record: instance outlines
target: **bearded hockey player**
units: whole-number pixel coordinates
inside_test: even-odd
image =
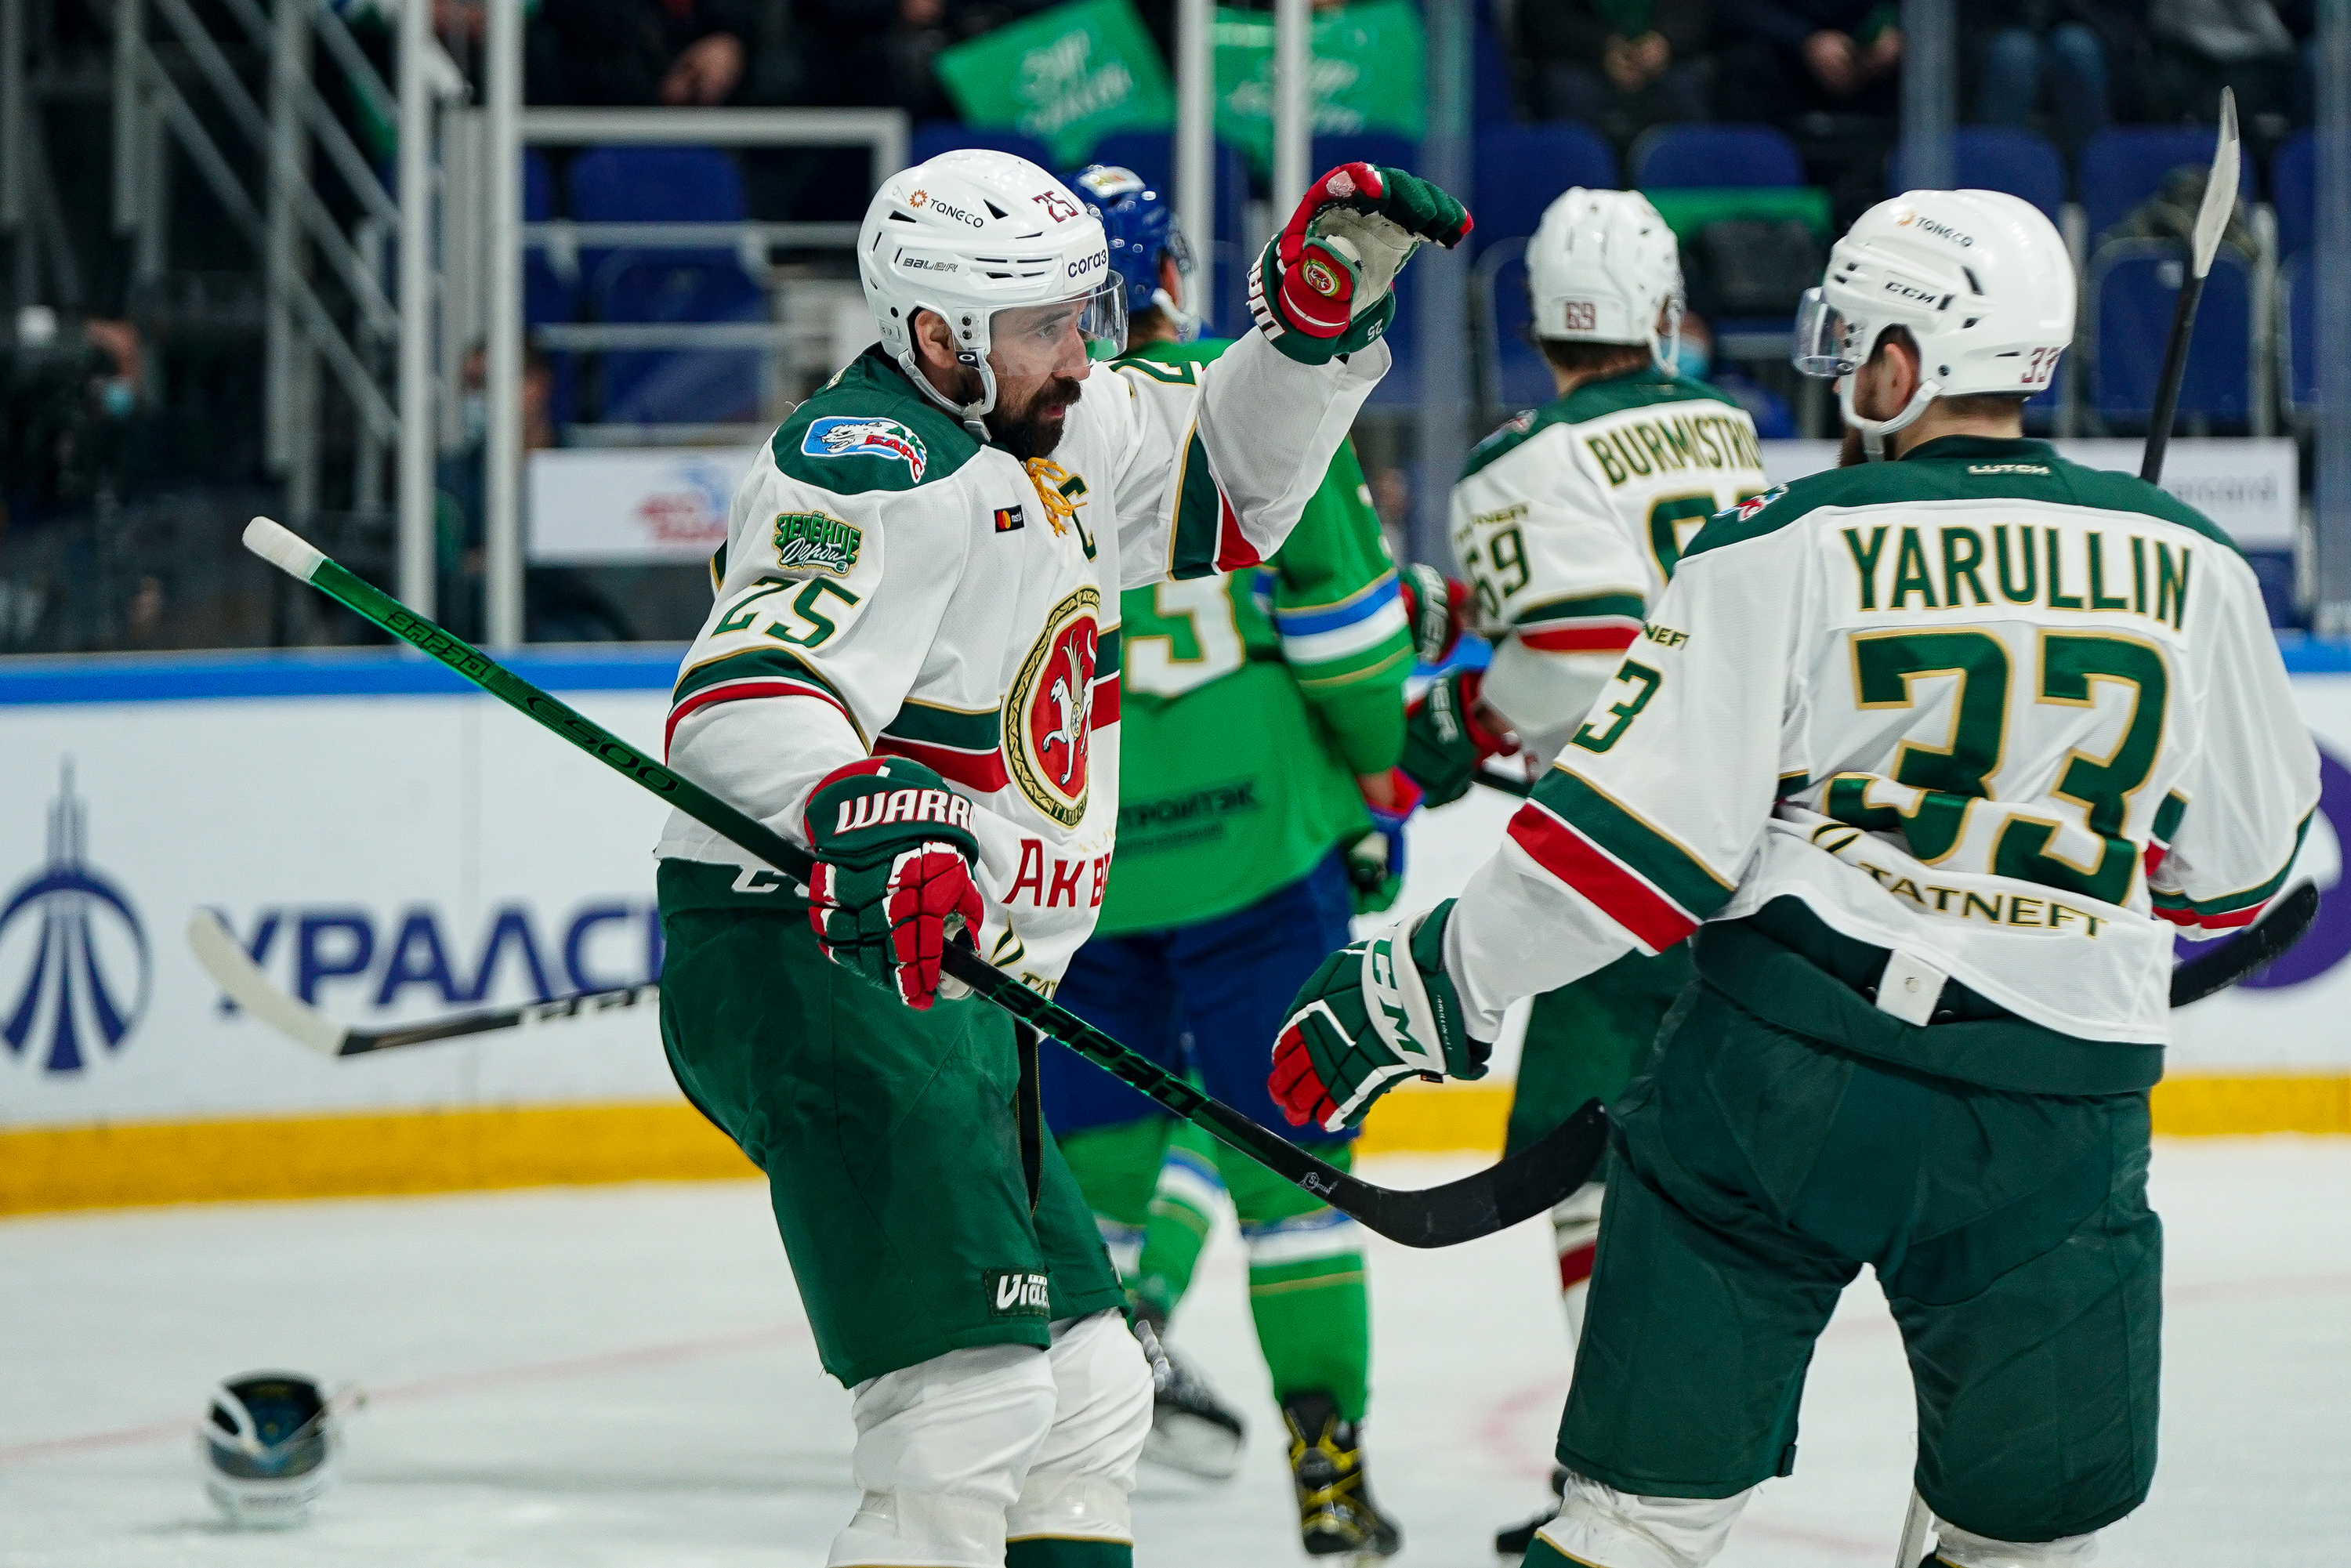
[[[1551,368],[1560,396],[1511,420],[1473,450],[1451,499],[1452,538],[1495,653],[1488,671],[1451,673],[1415,707],[1406,765],[1440,805],[1468,789],[1472,769],[1510,738],[1547,767],[1606,685],[1689,539],[1707,517],[1765,488],[1752,420],[1728,395],[1670,369],[1684,300],[1677,242],[1660,214],[1639,193],[1570,188],[1550,205],[1527,248],[1528,280],[1535,343]],[[1686,943],[1654,955],[1629,954],[1593,975],[1535,998],[1528,1019],[1509,1126],[1507,1154],[1541,1138],[1591,1097],[1614,1103],[1691,974]],[[1558,1274],[1572,1346],[1580,1328],[1601,1217],[1604,1168],[1552,1213]],[[1497,1533],[1498,1552],[1522,1554],[1541,1518]]]
[[[1401,871],[1401,829],[1418,792],[1394,771],[1404,740],[1404,684],[1415,663],[1414,623],[1352,448],[1343,443],[1291,535],[1259,567],[1128,591],[1123,602],[1121,843],[1093,936],[1072,960],[1057,998],[1064,1006],[1264,1124],[1280,1120],[1264,1087],[1263,1051],[1299,986],[1348,934],[1357,892],[1385,907]],[[1369,1322],[1361,1231],[1353,1221],[1228,1150],[1070,1053],[1053,1051],[1040,1061],[1046,1116],[1126,1281],[1159,1385],[1147,1458],[1215,1477],[1234,1469],[1243,1425],[1165,1343],[1165,1329],[1228,1192],[1249,1253],[1250,1309],[1285,1425],[1307,1552],[1387,1556],[1400,1537],[1371,1499],[1362,1467],[1360,1427],[1367,1402]],[[1126,371],[1176,385],[1190,384],[1234,346],[1191,338],[1189,249],[1165,198],[1127,169],[1094,165],[1070,182],[1102,218],[1131,313]],[[1345,1169],[1353,1134],[1312,1129],[1303,1142]],[[1447,600],[1440,579],[1430,600],[1442,632]]]
[[[1751,1489],[1792,1467],[1802,1372],[1844,1285],[1872,1266],[1905,1338],[1917,1401],[1917,1488],[1938,1521],[1935,1563],[1970,1568],[2074,1562],[2148,1490],[2157,1433],[2160,1229],[2146,1201],[2149,1088],[2162,1073],[2173,933],[2212,936],[2248,925],[2282,885],[2318,792],[2316,754],[2294,707],[2252,570],[2211,522],[2137,478],[2081,468],[2020,434],[2022,401],[2046,384],[2073,332],[2074,276],[2053,225],[2020,199],[1972,191],[1911,193],[1870,210],[1841,242],[1799,319],[1799,368],[1841,378],[1844,417],[1883,459],[1810,477],[1714,518],[1690,545],[1615,677],[1460,899],[1333,956],[1305,989],[1276,1049],[1272,1089],[1298,1117],[1345,1126],[1397,1078],[1421,1071],[1477,1076],[1507,1002],[1695,935],[1697,984],[1672,1013],[1655,1064],[1623,1095],[1588,1315],[1557,1448],[1567,1492],[1526,1561],[1614,1568],[1692,1568],[1715,1557]]]
[[[1101,904],[1118,811],[1118,596],[1124,587],[1249,566],[1280,545],[1385,364],[1392,276],[1423,237],[1456,243],[1469,225],[1458,204],[1405,172],[1347,164],[1317,183],[1251,274],[1258,328],[1195,379],[1093,367],[1123,347],[1123,306],[1100,222],[1058,180],[1015,156],[961,151],[889,177],[871,204],[859,237],[860,275],[882,339],[782,425],[737,494],[711,615],[680,671],[667,731],[671,762],[814,853],[808,894],[680,814],[660,841],[664,1047],[682,1088],[762,1169],[824,1368],[853,1390],[859,1510],[831,1546],[831,1564],[1113,1565],[1132,1562],[1127,1492],[1151,1408],[1151,1375],[1120,1312],[1123,1295],[1065,1163],[1034,1137],[1033,1101],[1009,1019],[942,981],[943,946],[957,939],[1050,992]]]

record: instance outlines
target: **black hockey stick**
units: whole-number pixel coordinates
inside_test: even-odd
[[[2314,884],[2304,883],[2280,899],[2260,921],[2217,950],[2176,967],[2170,980],[2170,1005],[2176,1009],[2188,1006],[2248,978],[2273,965],[2307,932],[2320,905],[2320,896]]]
[[[1389,1239],[1414,1247],[1442,1247],[1482,1237],[1546,1211],[1585,1182],[1607,1146],[1607,1118],[1598,1101],[1592,1101],[1535,1145],[1477,1174],[1431,1189],[1384,1189],[1343,1172],[1209,1096],[997,969],[967,947],[950,946],[942,967],[981,997],[1070,1048],[1179,1116],[1190,1120],[1298,1186]],[[813,860],[805,851],[524,680],[469,644],[413,612],[267,517],[255,517],[243,536],[246,548],[425,653],[803,885],[813,873]]]
[[[215,914],[202,908],[192,914],[186,936],[200,964],[231,1000],[292,1040],[329,1057],[342,1057],[558,1021],[634,1007],[658,998],[658,986],[651,983],[577,992],[539,1002],[461,1013],[410,1025],[371,1030],[343,1025],[276,987]]]
[[[2168,340],[2158,388],[2142,460],[2141,478],[2152,484],[2159,480],[2184,377],[2193,323],[2218,245],[2236,202],[2240,182],[2241,150],[2233,90],[2224,87],[2221,96],[2219,131],[2213,161],[2192,235],[2189,269],[2181,285]]]

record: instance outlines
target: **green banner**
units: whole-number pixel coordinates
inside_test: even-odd
[[[1313,131],[1318,134],[1382,130],[1418,140],[1424,132],[1424,72],[1426,42],[1418,10],[1405,0],[1374,0],[1315,14],[1312,24],[1311,83]],[[1267,13],[1218,8],[1214,29],[1217,134],[1245,151],[1260,174],[1270,172],[1273,90],[1274,25]]]
[[[1102,137],[1120,131],[1171,129],[1175,103],[1165,66],[1130,0],[1081,0],[1045,12],[944,51],[936,58],[935,69],[965,122],[975,127],[1018,130],[1044,142],[1062,169],[1081,163]]]

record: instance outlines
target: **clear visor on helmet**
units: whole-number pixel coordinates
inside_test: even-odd
[[[1083,357],[1096,361],[1113,360],[1125,350],[1127,328],[1124,286],[1113,276],[1089,293],[1045,305],[1014,307],[998,310],[989,320],[990,354],[1000,371],[1019,375],[1040,375],[1068,368],[1068,362],[1081,347]]]
[[[1811,377],[1834,378],[1849,374],[1855,369],[1859,323],[1851,321],[1826,300],[1823,287],[1807,288],[1801,299],[1794,324],[1792,362],[1800,372]]]

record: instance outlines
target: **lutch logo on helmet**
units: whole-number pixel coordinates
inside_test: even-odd
[[[19,980],[13,992],[0,985],[0,1038],[13,1057],[36,1050],[47,1074],[86,1071],[93,1043],[117,1051],[139,1021],[151,994],[152,963],[141,923],[133,906],[116,885],[86,864],[86,807],[74,795],[70,759],[62,766],[59,797],[50,805],[47,866],[16,889],[0,909],[0,971]],[[12,946],[11,931],[26,933]],[[19,925],[20,916],[38,916]]]
[[[1044,814],[1069,827],[1082,821],[1088,801],[1092,693],[1099,639],[1099,592],[1090,587],[1077,590],[1057,604],[1019,674],[1004,709],[1004,750],[1013,779],[1028,800]]]
[[[918,482],[927,467],[927,452],[919,437],[903,424],[891,419],[831,416],[813,420],[803,438],[801,451],[804,455],[823,458],[875,456],[905,462]]]

